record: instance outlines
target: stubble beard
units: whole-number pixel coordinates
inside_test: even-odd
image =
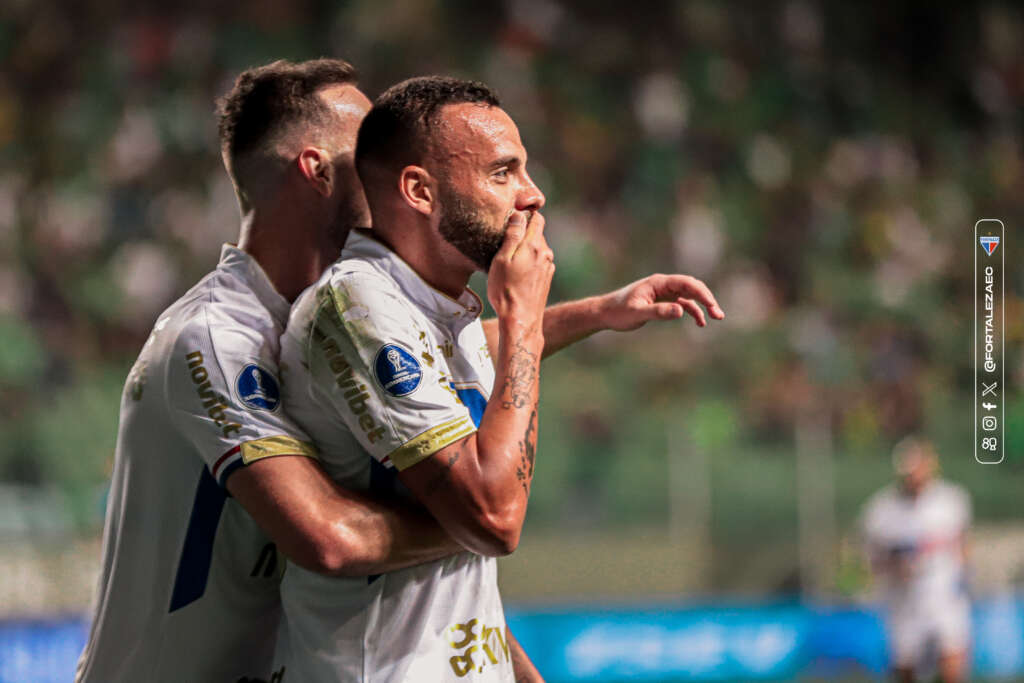
[[[452,188],[446,187],[439,191],[442,207],[442,212],[439,223],[439,232],[444,239],[484,272],[488,272],[494,258],[503,243],[508,224],[507,219],[501,227],[496,229],[467,199]]]

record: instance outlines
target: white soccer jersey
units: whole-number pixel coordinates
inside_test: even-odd
[[[353,231],[341,259],[296,301],[282,345],[283,394],[287,410],[314,440],[328,474],[347,488],[392,493],[399,490],[396,474],[476,430],[494,382],[494,371],[479,318],[482,306],[478,297],[468,290],[456,301],[430,287],[399,257],[373,238]],[[282,586],[284,612],[275,667],[285,666],[288,680],[317,683],[330,681],[388,683],[511,681],[513,676],[494,559],[463,553],[442,560],[371,578],[329,578],[289,565]]]
[[[225,245],[218,267],[161,315],[128,378],[122,399],[118,440],[104,532],[103,564],[89,639],[78,665],[76,681],[87,683],[236,683],[242,680],[279,681],[271,666],[275,636],[280,614],[279,585],[282,568],[273,545],[223,486],[234,469],[265,457],[286,454],[315,455],[302,432],[283,415],[276,376],[279,339],[290,308],[255,261],[237,248]]]
[[[887,587],[889,600],[937,600],[961,595],[964,587],[963,539],[970,522],[970,502],[962,488],[943,481],[932,481],[915,497],[906,496],[895,486],[889,486],[875,494],[866,505],[863,516],[863,532],[871,552],[893,560],[906,570],[888,578]]]

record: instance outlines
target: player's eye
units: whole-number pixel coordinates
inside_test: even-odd
[[[506,167],[502,167],[494,172],[493,176],[500,181],[507,181],[509,174],[509,169]]]

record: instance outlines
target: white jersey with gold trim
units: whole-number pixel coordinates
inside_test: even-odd
[[[282,568],[274,546],[224,487],[230,473],[260,458],[287,454],[316,455],[305,436],[282,412],[277,374],[279,339],[290,308],[255,261],[239,249],[225,245],[218,267],[161,315],[129,375],[122,398],[118,438],[105,524],[102,567],[89,639],[78,665],[76,680],[83,683],[157,682],[236,683],[240,680],[273,681],[281,678],[271,670],[275,634],[280,614],[279,585]]]
[[[394,252],[362,232],[352,232],[341,259],[295,303],[282,344],[283,397],[288,413],[314,438],[326,471],[345,488],[407,495],[395,475],[476,430],[494,382],[494,371],[480,322],[481,300],[468,290],[456,301],[431,288]],[[370,578],[329,578],[289,565],[282,586],[284,617],[274,667],[285,667],[287,679],[307,683],[456,681],[471,683],[512,681],[513,672],[505,636],[505,619],[497,587],[495,559],[463,553],[442,560]]]

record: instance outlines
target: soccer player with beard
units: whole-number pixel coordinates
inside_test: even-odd
[[[543,235],[543,195],[526,173],[526,155],[516,127],[486,85],[431,76],[399,83],[379,97],[360,128],[356,161],[372,215],[373,231],[353,231],[340,260],[296,301],[282,343],[283,398],[288,411],[317,443],[325,470],[341,485],[387,497],[398,491],[417,499],[468,552],[414,567],[363,579],[328,578],[298,567],[287,572],[281,588],[284,613],[275,663],[299,681],[506,681],[538,675],[506,631],[493,557],[513,552],[518,542],[534,471],[540,358],[600,328],[634,329],[649,320],[679,318],[687,311],[706,324],[696,299],[717,319],[724,316],[704,284],[685,276],[652,276],[611,294],[544,310],[555,264]],[[479,321],[482,303],[466,284],[476,270],[488,271],[488,297],[498,317],[485,328]]]

